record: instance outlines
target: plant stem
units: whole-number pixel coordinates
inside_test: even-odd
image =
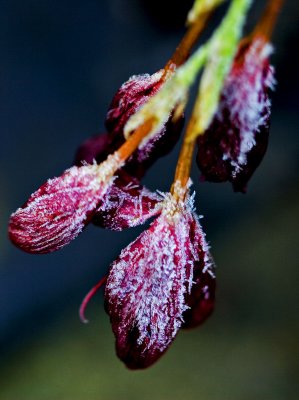
[[[120,158],[121,162],[123,162],[136,150],[140,143],[146,136],[150,131],[152,128],[154,122],[154,118],[148,118],[143,124],[139,126],[120,148],[116,151],[118,154]]]
[[[188,139],[192,134],[195,126],[194,122],[193,113],[188,124],[179,156],[176,168],[175,174],[174,181],[171,187],[171,192],[177,201],[180,200],[184,200],[186,195],[188,191],[188,185],[192,163],[193,154],[195,146],[196,140],[197,139],[189,140]],[[180,190],[176,191],[177,186],[176,185],[177,182],[179,182]]]
[[[195,44],[206,25],[213,12],[213,10],[208,11],[208,12],[201,14],[200,18],[190,26],[168,62],[167,63],[164,68],[164,73],[161,79],[166,80],[174,73],[175,69],[184,63],[189,56],[192,48]],[[137,128],[134,132],[118,150],[118,155],[123,163],[136,149],[140,143],[150,131],[154,122],[154,118],[150,118]]]
[[[162,79],[164,79],[168,76],[169,72],[173,72],[176,68],[184,63],[189,56],[192,48],[195,44],[199,38],[213,12],[212,9],[211,11],[201,14],[200,18],[190,26],[168,62],[167,63],[164,68],[165,72]]]
[[[284,0],[269,0],[260,20],[256,26],[254,30],[250,36],[254,37],[257,36],[262,36],[265,41],[269,41],[271,37],[278,17],[284,2]]]

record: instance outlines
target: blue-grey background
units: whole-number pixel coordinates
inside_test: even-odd
[[[201,329],[180,333],[170,350],[157,365],[144,372],[129,372],[116,358],[108,318],[103,311],[101,294],[96,296],[87,312],[91,322],[88,326],[82,325],[77,316],[77,309],[85,293],[102,276],[123,247],[135,237],[143,228],[118,233],[102,230],[91,226],[76,240],[60,252],[39,256],[25,254],[9,243],[6,232],[9,215],[46,179],[59,174],[71,165],[76,148],[85,138],[103,130],[105,113],[115,91],[132,74],[155,71],[164,65],[184,32],[183,21],[191,1],[121,0],[24,0],[1,0],[0,29],[1,56],[0,61],[1,125],[0,166],[0,400],[137,399],[201,399],[209,400],[260,399],[289,400],[297,398],[298,348],[298,198],[298,27],[299,3],[295,0],[287,0],[274,35],[275,51],[273,56],[278,84],[273,97],[273,113],[270,144],[265,159],[251,181],[247,195],[234,194],[229,185],[199,184],[196,167],[193,174],[197,211],[205,216],[203,221],[218,267],[217,307],[213,317]],[[149,187],[167,191],[170,186],[178,151],[178,147],[172,154],[157,163],[145,179]],[[247,31],[256,21],[264,2],[257,0],[250,14]]]

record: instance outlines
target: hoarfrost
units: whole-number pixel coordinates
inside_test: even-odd
[[[67,170],[59,177],[50,179],[35,192],[31,196],[25,205],[17,210],[11,217],[9,227],[9,235],[14,244],[26,251],[32,253],[45,253],[57,250],[66,245],[80,233],[95,211],[97,205],[113,180],[112,177],[115,170],[120,164],[119,158],[116,153],[115,155],[109,156],[107,160],[100,165],[88,165],[80,167],[75,166]]]
[[[106,302],[116,340],[118,355],[132,368],[149,366],[161,355],[173,340],[182,324],[184,312],[190,308],[186,301],[186,295],[190,295],[193,283],[194,266],[206,262],[205,252],[209,250],[198,219],[192,209],[193,201],[188,198],[185,202],[178,202],[170,195],[165,195],[161,214],[152,224],[149,229],[142,233],[138,238],[122,251],[119,257],[111,266],[106,288]]]

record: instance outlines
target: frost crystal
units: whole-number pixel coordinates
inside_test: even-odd
[[[113,230],[120,231],[126,228],[133,227],[144,223],[147,219],[156,215],[161,211],[161,198],[157,193],[149,191],[148,189],[141,185],[137,179],[131,177],[120,169],[118,176],[108,190],[97,208],[97,210],[93,218],[93,223],[99,226]]]
[[[106,309],[109,314],[116,339],[117,354],[129,368],[145,368],[155,362],[166,350],[175,337],[184,320],[184,314],[188,308],[186,297],[191,295],[194,282],[194,269],[200,267],[210,269],[210,264],[205,264],[209,258],[208,249],[200,224],[189,203],[179,204],[170,196],[164,200],[162,213],[145,232],[120,253],[119,258],[111,265],[105,293]]]
[[[233,64],[231,71],[226,79],[222,93],[218,111],[208,130],[198,138],[198,147],[197,162],[204,179],[217,182],[231,181],[235,191],[245,191],[248,180],[261,161],[265,153],[268,141],[270,110],[269,90],[274,88],[273,68],[269,64],[269,56],[271,52],[271,46],[258,38],[249,43],[245,43],[241,46]]]
[[[23,250],[32,253],[45,253],[57,250],[67,244],[79,234],[90,219],[95,211],[98,204],[111,183],[113,172],[119,163],[117,155],[115,156],[110,156],[107,161],[99,165],[88,165],[79,167],[75,166],[67,170],[59,177],[49,180],[35,192],[31,196],[24,206],[16,211],[11,217],[9,227],[9,235],[12,242]]]
[[[147,74],[134,75],[121,86],[114,96],[108,111],[106,119],[106,129],[114,136],[123,137],[123,131],[124,127],[131,115],[132,115],[152,96],[158,91],[163,83],[161,79],[163,75],[164,70],[161,70],[151,75]]]

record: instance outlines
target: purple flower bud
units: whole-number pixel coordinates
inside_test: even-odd
[[[123,140],[123,129],[128,120],[146,101],[158,91],[163,83],[162,77],[165,70],[160,70],[152,75],[148,74],[133,75],[129,80],[122,84],[114,96],[110,105],[106,118],[106,127],[111,136],[116,137],[120,140]]]
[[[125,139],[123,135],[123,130],[126,123],[131,116],[152,96],[157,93],[163,83],[162,77],[164,70],[161,70],[151,75],[147,74],[135,75],[122,85],[115,95],[108,111],[106,119],[106,126],[112,141],[113,146],[118,147],[124,143]],[[173,148],[179,139],[184,123],[184,117],[180,116],[174,120],[173,115],[171,115],[168,121],[160,132],[159,132],[142,148],[136,150],[126,163],[125,169],[133,176],[140,178],[145,174],[147,169],[159,158],[169,153]]]
[[[260,163],[267,149],[269,131],[270,109],[269,90],[274,88],[273,68],[269,65],[269,56],[272,47],[261,39],[256,38],[253,40],[245,43],[241,46],[235,59],[231,70],[225,82],[220,101],[218,111],[207,131],[202,135],[198,137],[198,146],[197,163],[202,173],[203,180],[217,182],[230,181],[235,191],[245,192],[248,180]]]
[[[75,166],[67,170],[59,177],[49,180],[30,196],[29,200],[11,216],[9,226],[9,235],[12,242],[17,246],[23,250],[30,253],[45,253],[55,251],[66,245],[78,235],[89,221],[96,210],[96,208],[111,183],[113,173],[110,172],[120,163],[116,157],[111,156],[103,165],[88,165],[79,167]]]
[[[164,200],[162,214],[138,238],[122,251],[119,257],[111,266],[105,292],[106,309],[110,317],[114,334],[116,338],[116,351],[121,360],[131,369],[145,368],[151,365],[166,351],[184,322],[184,316],[189,307],[187,302],[194,286],[195,270],[200,266],[208,271],[211,267],[208,247],[197,217],[193,212],[191,201],[180,205],[170,196]]]

